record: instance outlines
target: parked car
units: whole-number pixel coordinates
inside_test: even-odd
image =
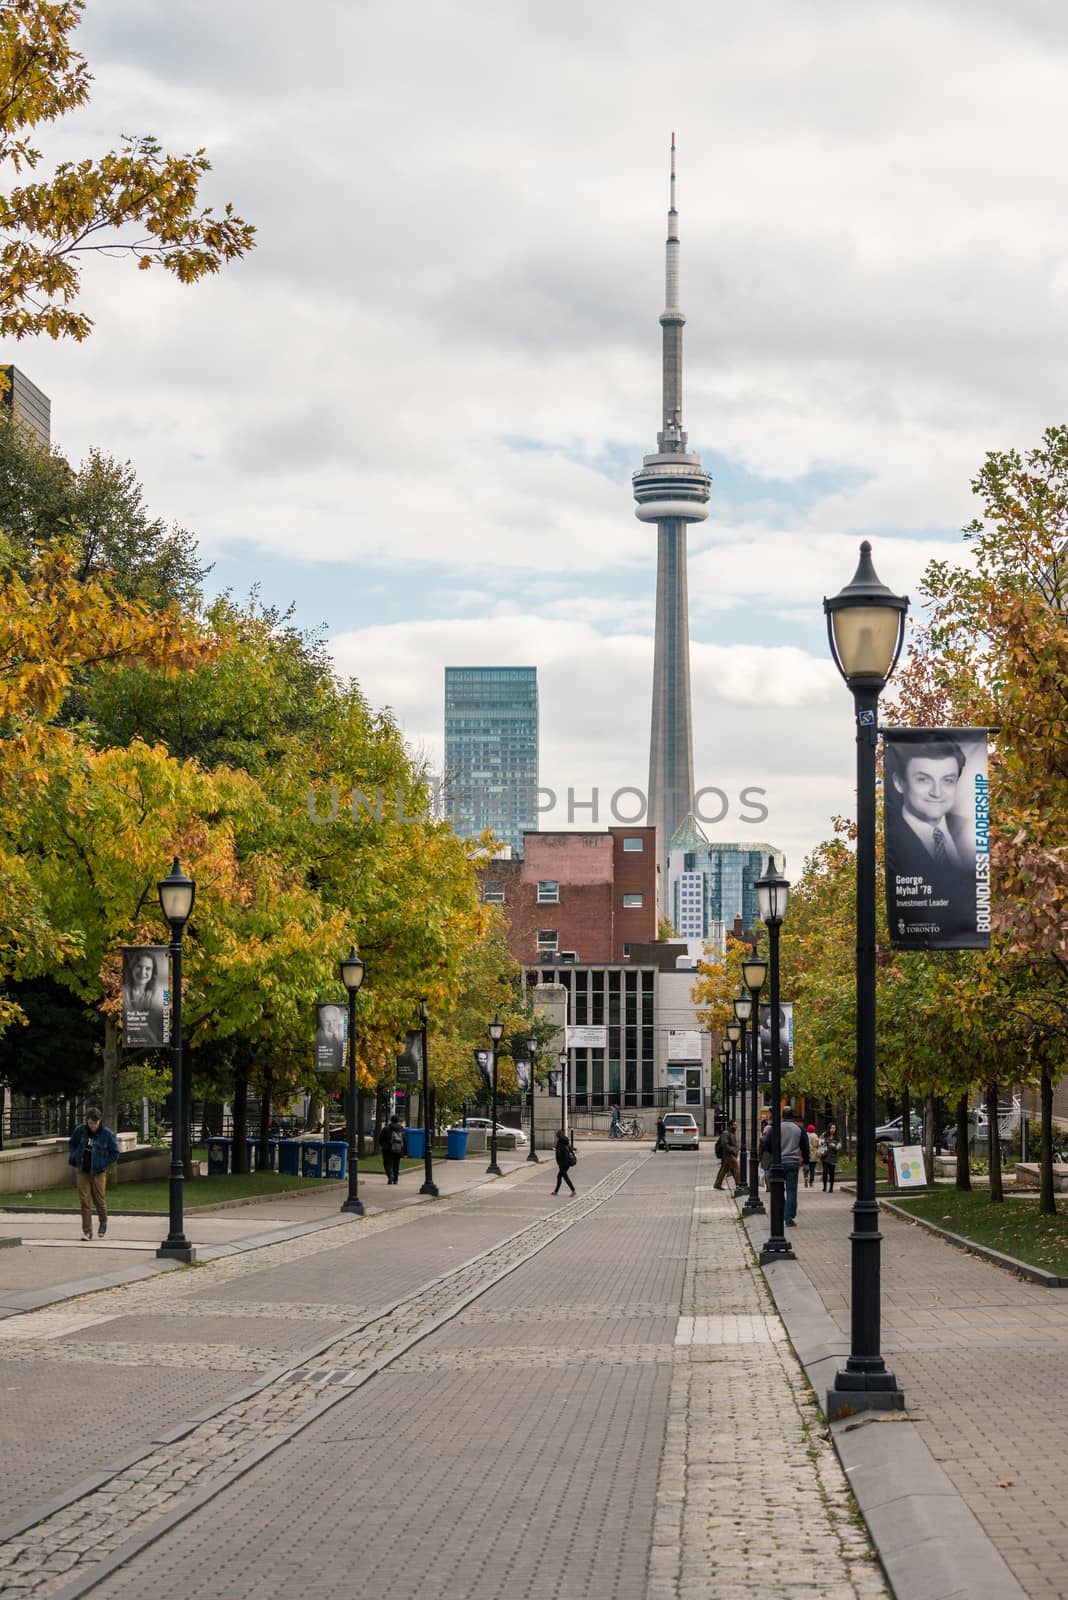
[[[876,1128],[875,1135],[877,1143],[885,1143],[900,1146],[906,1142],[902,1136],[903,1120],[899,1117]],[[907,1142],[911,1145],[919,1145],[923,1143],[923,1120],[910,1113],[910,1137]]]
[[[697,1122],[691,1113],[673,1112],[665,1115],[663,1119],[664,1127],[664,1146],[666,1150],[677,1149],[699,1150],[699,1132]]]
[[[527,1143],[527,1135],[519,1128],[505,1125],[498,1122],[496,1126],[498,1138],[504,1135],[514,1135],[517,1147]],[[466,1129],[483,1129],[489,1138],[493,1128],[492,1118],[468,1117],[466,1123]],[[453,1124],[457,1128],[461,1128],[465,1124]]]

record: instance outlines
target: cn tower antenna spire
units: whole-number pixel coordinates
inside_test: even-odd
[[[711,483],[698,456],[687,453],[687,437],[682,425],[682,334],[686,319],[679,303],[679,267],[680,249],[676,195],[676,138],[672,131],[670,155],[670,191],[666,253],[665,307],[659,318],[662,329],[662,420],[655,453],[645,457],[633,479],[637,519],[657,526],[657,588],[647,821],[657,829],[656,850],[666,893],[669,843],[694,806],[694,773],[688,627],[687,525],[707,518]]]

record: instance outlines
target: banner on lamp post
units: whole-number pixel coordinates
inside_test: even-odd
[[[338,1003],[318,1003],[316,1009],[317,1020],[316,1037],[316,1071],[320,1073],[340,1072],[344,1070],[347,1035],[347,1021],[346,1006]]]
[[[420,1080],[422,1068],[422,1043],[421,1030],[409,1030],[406,1034],[404,1049],[396,1056],[396,1078],[398,1083],[417,1084]]]
[[[884,732],[884,859],[888,929],[893,946],[904,949],[987,949],[990,938],[989,773],[986,729],[889,729]]]
[[[794,1022],[794,1002],[782,1002],[779,1007],[780,1072],[784,1076],[790,1072],[793,1064]],[[760,1003],[759,1010],[758,1056],[761,1067],[769,1074],[771,1069],[771,1003]]]
[[[492,1092],[492,1051],[481,1049],[477,1049],[472,1052],[485,1088],[488,1092]]]
[[[154,947],[124,947],[122,951],[122,1045],[124,1050],[156,1048],[170,1044],[170,975],[168,946]]]

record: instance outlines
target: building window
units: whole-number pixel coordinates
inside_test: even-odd
[[[623,848],[624,852],[642,852],[644,843],[642,837],[624,837],[623,844]]]
[[[623,945],[623,957],[626,959],[631,957],[631,944],[626,942]]]
[[[539,930],[537,940],[539,950],[556,950],[558,946],[558,932],[555,930]]]
[[[501,904],[505,904],[505,894],[503,890],[497,889],[486,889],[483,894],[483,903]]]
[[[643,896],[639,893],[623,894],[623,909],[641,909],[643,905]]]
[[[554,880],[544,880],[538,882],[537,899],[538,904],[559,903],[559,882]]]

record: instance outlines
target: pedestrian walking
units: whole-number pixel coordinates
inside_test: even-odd
[[[623,1138],[621,1123],[621,1113],[618,1105],[613,1105],[611,1109],[611,1118],[609,1132],[609,1138]]]
[[[665,1134],[665,1123],[663,1114],[658,1116],[656,1124],[656,1142],[653,1151],[666,1149]]]
[[[720,1167],[713,1188],[720,1189],[724,1188],[724,1179],[729,1172],[736,1187],[740,1180],[739,1149],[736,1121],[731,1121],[721,1132],[716,1141],[714,1148],[715,1152],[720,1158]]]
[[[118,1160],[119,1148],[114,1132],[104,1125],[100,1108],[90,1105],[86,1112],[86,1122],[75,1128],[69,1139],[69,1163],[76,1171],[80,1204],[83,1242],[92,1240],[92,1214],[94,1207],[98,1218],[98,1238],[106,1235],[108,1223],[106,1200],[107,1170]]]
[[[559,1193],[561,1182],[566,1182],[572,1193],[576,1192],[568,1171],[578,1162],[574,1148],[565,1131],[561,1129],[557,1133],[554,1153],[557,1167],[557,1179],[553,1194]]]
[[[760,1148],[759,1163],[764,1191],[769,1191],[768,1173],[771,1163],[770,1122],[769,1118],[763,1118],[761,1123],[760,1136]]]
[[[809,1159],[806,1163],[804,1170],[806,1187],[812,1187],[814,1183],[817,1160],[817,1147],[816,1130],[814,1124],[809,1124],[807,1128],[809,1152]]]
[[[386,1173],[388,1185],[396,1185],[399,1181],[400,1160],[406,1152],[405,1130],[395,1112],[379,1134],[378,1141],[381,1149],[384,1169]]]
[[[802,1165],[810,1161],[810,1152],[807,1131],[795,1120],[793,1108],[786,1105],[782,1114],[780,1137],[781,1162],[785,1177],[784,1222],[786,1226],[795,1226],[798,1202],[798,1181]],[[774,1129],[769,1125],[762,1142],[770,1154]]]
[[[819,1151],[822,1173],[822,1187],[825,1192],[833,1192],[840,1145],[837,1133],[836,1124],[831,1122],[819,1142]]]

